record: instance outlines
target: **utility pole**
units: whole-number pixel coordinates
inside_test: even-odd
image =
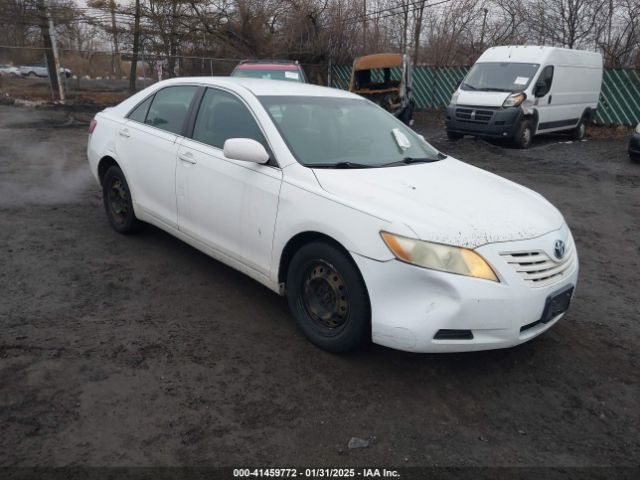
[[[407,3],[403,1],[402,8],[403,8],[404,18],[403,42],[403,55],[407,54],[408,31],[408,23],[409,7],[408,3]]]
[[[45,51],[46,61],[50,84],[52,89],[52,99],[55,100],[54,90],[58,90],[60,97],[60,101],[64,103],[64,90],[59,77],[59,64],[57,46],[55,39],[55,29],[47,7],[46,0],[37,0],[36,6],[39,12],[40,22],[40,26],[43,44]]]
[[[363,21],[362,30],[363,28],[362,37],[362,43],[363,53],[365,53],[366,49],[366,42],[367,14],[367,0],[363,0],[363,9],[364,7],[363,16]]]
[[[64,86],[61,81],[60,74],[60,64],[58,51],[56,33],[54,24],[52,18],[48,9],[46,11],[48,19],[49,32],[52,46],[52,51],[54,59],[55,72],[56,80],[58,85],[59,95],[59,99],[61,103],[65,104],[65,97]]]
[[[136,89],[137,70],[138,54],[140,42],[140,17],[141,15],[140,0],[136,0],[135,5],[134,25],[133,46],[133,52],[131,62],[129,77],[129,92],[134,93]],[[144,58],[142,59],[143,67],[143,73],[144,71]]]
[[[121,76],[120,63],[119,42],[115,11],[116,9],[116,5],[115,0],[110,0],[109,5],[111,16],[112,31],[115,56],[115,60],[112,55],[112,73],[116,74],[119,78],[120,74]]]
[[[484,51],[484,42],[486,26],[486,19],[488,11],[488,9],[484,7],[483,12],[483,21],[481,31],[480,46],[482,51]]]

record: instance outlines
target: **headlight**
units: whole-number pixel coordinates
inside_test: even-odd
[[[454,105],[457,104],[457,100],[459,95],[459,90],[456,90],[453,94],[450,103]]]
[[[636,133],[640,134],[640,124],[638,124],[635,130]]]
[[[473,250],[413,239],[396,235],[386,232],[380,232],[385,243],[398,260],[421,267],[436,270],[499,282],[497,276],[485,260]]]
[[[522,92],[518,92],[510,95],[507,97],[502,106],[506,108],[509,107],[515,107],[520,105],[526,98],[526,94]]]

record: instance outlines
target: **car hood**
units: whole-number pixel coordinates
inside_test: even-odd
[[[475,248],[488,243],[528,239],[539,236],[562,227],[564,220],[560,212],[539,194],[510,181],[488,172],[449,157],[443,160],[431,163],[385,168],[357,169],[314,169],[315,176],[324,190],[340,198],[347,204],[393,223],[398,222],[403,223],[413,231],[419,239],[470,248]]]
[[[458,95],[456,103],[458,105],[480,106],[495,107],[501,107],[506,99],[511,93],[509,92],[476,91],[458,90]]]

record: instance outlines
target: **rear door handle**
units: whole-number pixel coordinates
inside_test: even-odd
[[[126,128],[119,131],[119,135],[126,138],[130,137],[130,135],[128,129],[127,130]]]
[[[548,104],[551,104],[552,100],[552,95],[550,95],[548,99]]]
[[[187,152],[183,154],[181,154],[179,155],[179,159],[184,162],[186,162],[191,164],[195,164],[198,162],[193,158],[193,154],[191,152]]]

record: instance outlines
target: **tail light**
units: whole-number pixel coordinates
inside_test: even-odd
[[[97,126],[97,122],[95,118],[93,118],[90,123],[88,131],[89,135],[90,133],[91,135]]]

